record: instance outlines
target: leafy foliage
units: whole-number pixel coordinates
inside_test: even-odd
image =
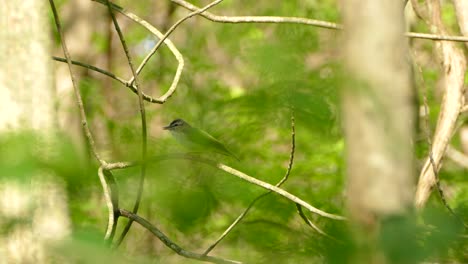
[[[149,130],[149,157],[185,152],[161,127],[176,118],[182,118],[213,135],[241,158],[240,162],[210,153],[201,155],[224,162],[261,180],[275,184],[284,176],[291,149],[291,113],[296,119],[296,148],[293,169],[284,188],[319,208],[333,213],[344,214],[346,199],[344,188],[344,143],[340,128],[339,89],[341,85],[340,63],[334,54],[339,51],[339,41],[334,34],[316,28],[299,25],[239,24],[219,24],[193,17],[175,32],[172,39],[184,55],[186,67],[176,92],[165,105],[146,104]],[[186,160],[156,160],[149,165],[140,214],[188,249],[199,252],[205,250],[254,199],[265,191],[209,166]],[[44,170],[51,171],[66,184],[74,235],[71,243],[63,245],[64,252],[80,251],[83,258],[71,259],[77,263],[103,262],[113,257],[100,243],[107,215],[97,174],[96,162],[76,147],[77,143],[63,136],[57,136],[52,149],[46,147],[42,140],[35,135],[25,134],[0,137],[0,170],[5,177],[27,182],[25,175]],[[251,263],[325,263],[351,263],[359,243],[352,239],[352,226],[309,215],[310,219],[335,239],[330,239],[310,229],[297,214],[295,205],[272,193],[257,203],[245,219],[220,244],[213,252]],[[403,218],[387,219],[382,226],[381,244],[390,260],[395,263],[414,263],[429,260],[446,262],[466,260],[466,243],[459,235],[462,231],[460,224],[448,214],[436,198],[421,216],[413,215]],[[106,143],[97,142],[111,160],[134,161],[140,159],[141,137],[136,95],[121,88],[113,90],[105,89],[103,82],[87,77],[79,80],[89,120],[95,135]],[[223,6],[234,13],[245,14],[302,16],[335,21],[339,18],[335,1],[282,1],[277,5],[261,1],[224,1]],[[124,243],[125,251],[141,262],[184,263],[143,229],[134,227]],[[177,64],[164,47],[147,66],[141,76],[144,91],[153,96],[161,95],[170,85]],[[466,171],[454,166],[445,166],[440,175],[449,184],[457,186],[450,203],[466,223],[467,210]],[[131,208],[136,195],[139,166],[114,172],[119,188],[122,208]],[[149,45],[158,41],[139,26],[129,25],[125,32],[137,62],[141,61]],[[423,76],[429,89],[430,124],[436,123],[438,99],[433,88],[440,77],[432,64],[424,69]],[[154,3],[125,1],[126,7],[134,9],[151,20],[150,7]],[[107,39],[99,34],[93,37],[93,45],[105,56]],[[427,140],[417,141],[416,152],[419,159],[427,155]],[[166,18],[173,22],[182,14],[178,10]],[[115,65],[115,72],[127,72],[126,65]],[[454,19],[451,11],[443,18],[450,21]],[[111,90],[114,101],[105,103],[108,96]],[[427,53],[429,49],[422,44],[420,52]],[[98,258],[89,258],[94,252]],[[120,223],[117,233],[123,228]]]

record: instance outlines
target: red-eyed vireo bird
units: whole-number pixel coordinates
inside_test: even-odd
[[[181,119],[176,119],[167,126],[162,128],[171,132],[171,133],[179,143],[187,148],[192,151],[201,152],[213,152],[233,157],[238,160],[240,160],[231,152],[220,142],[212,136],[206,132],[197,128],[193,127],[183,120]]]

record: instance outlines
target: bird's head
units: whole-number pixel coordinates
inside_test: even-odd
[[[175,120],[171,122],[168,126],[163,127],[164,130],[168,130],[171,132],[182,132],[187,129],[190,128],[190,125],[183,120],[181,119],[175,119]]]

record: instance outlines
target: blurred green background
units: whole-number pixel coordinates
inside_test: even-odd
[[[290,177],[283,188],[315,206],[328,212],[345,215],[344,142],[340,124],[339,89],[345,80],[341,71],[341,48],[339,32],[304,25],[284,24],[225,24],[211,22],[196,16],[182,24],[170,37],[185,58],[185,68],[176,92],[164,105],[145,103],[148,123],[148,157],[185,151],[162,127],[176,118],[182,118],[216,137],[240,158],[240,162],[221,156],[211,157],[259,179],[274,184],[284,176],[288,162],[291,143],[291,114],[293,109],[296,122],[296,148],[294,164]],[[202,253],[263,190],[207,165],[185,160],[153,161],[148,167],[144,193],[139,214],[158,227],[183,248]],[[65,135],[57,136],[55,152],[44,158],[36,156],[30,145],[41,146],[41,141],[27,134],[1,137],[0,144],[0,170],[15,179],[22,179],[30,172],[46,170],[51,171],[64,182],[72,228],[72,242],[59,247],[64,252],[80,252],[71,263],[96,263],[113,255],[102,244],[108,214],[97,173],[97,163],[83,143]],[[306,213],[314,223],[339,241],[322,236],[307,226],[298,215],[294,204],[272,193],[257,203],[245,219],[213,250],[212,254],[249,263],[347,263],[355,248],[351,235],[353,231],[346,223],[334,221]],[[92,72],[81,69],[79,82],[90,124],[100,150],[107,161],[135,161],[141,157],[141,129],[137,96],[117,82],[106,79]],[[439,198],[435,192],[428,207],[422,214],[415,214],[404,219],[390,219],[384,222],[382,244],[393,263],[439,262],[462,263],[467,261],[467,239],[459,222],[441,205]],[[210,10],[215,14],[295,16],[331,21],[340,21],[337,4],[335,0],[312,1],[227,1]],[[104,6],[93,2],[90,12],[99,16],[85,18],[104,26],[88,27],[91,43],[83,43],[92,55],[72,57],[109,70],[128,79],[130,72],[115,32],[109,39],[109,20]],[[178,256],[135,222],[120,250],[116,261],[139,263],[196,263]],[[434,130],[441,96],[437,86],[441,71],[433,58],[432,41],[411,40],[415,60],[422,68],[431,111],[429,123]],[[147,65],[139,79],[145,92],[155,97],[163,94],[170,85],[178,63],[164,45]],[[167,1],[119,1],[119,5],[145,19],[163,31],[189,12]],[[440,174],[450,206],[466,223],[468,206],[466,170],[447,160]],[[142,27],[118,15],[135,63],[139,64],[157,39]],[[119,187],[122,208],[131,209],[136,196],[140,167],[114,171]],[[427,154],[427,141],[422,130],[418,132],[416,153],[420,162]],[[457,33],[453,9],[444,8],[444,20]],[[61,16],[66,29],[73,29],[74,12],[62,12]],[[418,32],[428,31],[422,22],[414,22],[411,27]],[[59,10],[70,8],[71,1],[59,1]],[[127,220],[120,218],[118,235]],[[203,6],[207,1],[192,1],[194,5]],[[58,41],[55,54],[62,57]],[[77,112],[76,106],[69,105],[70,113]],[[455,146],[462,144],[454,136]],[[57,69],[66,66],[56,62]],[[424,86],[417,80],[419,90]],[[467,118],[462,117],[461,126]]]

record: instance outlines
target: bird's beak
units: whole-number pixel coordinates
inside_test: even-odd
[[[169,125],[168,126],[164,126],[163,129],[164,130],[168,130],[172,127]]]

